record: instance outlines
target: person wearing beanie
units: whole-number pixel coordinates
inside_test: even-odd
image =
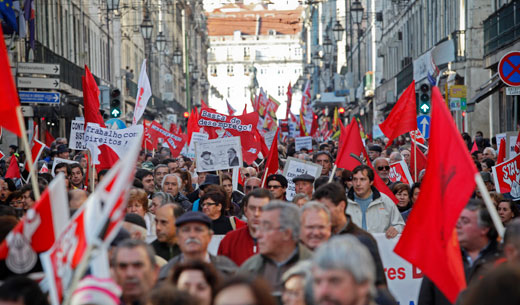
[[[266,189],[268,189],[271,193],[273,195],[273,199],[286,201],[286,192],[288,184],[288,182],[286,178],[282,175],[278,174],[273,174],[269,176],[268,176],[266,180]]]

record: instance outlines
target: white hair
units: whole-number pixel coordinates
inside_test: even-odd
[[[182,185],[182,181],[180,177],[174,174],[166,174],[163,178],[162,182],[161,183],[161,189],[164,189],[164,184],[167,178],[168,177],[172,177],[170,176],[176,177],[178,184],[179,189],[180,189]]]

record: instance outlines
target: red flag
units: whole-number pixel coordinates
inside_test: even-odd
[[[226,99],[227,110],[228,108],[228,114],[230,115],[234,115],[236,111],[229,103]]]
[[[150,121],[144,119],[143,122],[143,135],[142,148],[146,150],[151,150],[155,148],[152,137],[149,130],[149,127],[151,123]]]
[[[35,167],[39,158],[45,147],[45,144],[33,138],[31,152],[31,156],[34,158],[33,165]],[[29,165],[27,161],[27,159],[24,166],[25,170],[29,171]]]
[[[13,156],[12,154],[9,166],[5,175],[5,178],[21,178],[21,176],[17,158],[14,154]]]
[[[389,139],[388,143],[386,147],[390,146],[395,138],[407,132],[417,129],[416,100],[415,85],[415,81],[413,81],[403,93],[392,109],[385,121],[379,125],[381,130]]]
[[[499,152],[498,153],[497,160],[496,164],[500,164],[501,163],[505,160],[506,154],[506,145],[505,138],[502,138],[500,142]]]
[[[45,145],[49,147],[51,147],[52,143],[56,140],[55,139],[47,129],[45,132]]]
[[[517,154],[520,153],[520,130],[519,133],[517,136],[517,141],[516,141],[514,149]]]
[[[474,151],[478,151],[478,147],[476,143],[476,141],[474,141],[473,144],[472,148],[470,152],[471,153],[476,152]],[[515,152],[516,150],[516,144],[515,146]]]
[[[46,251],[51,248],[56,239],[66,226],[69,218],[69,208],[67,200],[67,193],[65,185],[64,175],[62,173],[50,182],[49,186],[41,196],[39,201],[27,212],[25,216],[7,236],[5,240],[0,244],[0,258],[6,260],[6,265],[12,272],[20,274],[29,272],[37,263],[37,254]]]
[[[292,89],[291,82],[290,82],[287,89],[287,104],[286,115],[285,119],[288,119],[290,110],[292,103],[292,93],[293,95]]]
[[[413,149],[412,150],[410,158],[410,172],[412,176],[415,180],[415,165],[417,168],[417,178],[418,178],[420,171],[426,168],[427,163],[427,159],[426,157],[418,147],[419,146],[416,146],[414,154]],[[412,147],[414,146],[412,143]],[[417,159],[417,161],[413,160]]]
[[[318,124],[318,120],[317,115],[313,114],[313,120],[312,122],[310,135],[313,137],[315,137],[317,136],[316,132],[317,133],[319,125]]]
[[[39,172],[40,173],[49,173],[49,170],[46,163],[45,162]],[[88,169],[87,167],[87,171],[88,173]]]
[[[269,149],[266,144],[264,140],[264,138],[256,128],[255,131],[255,141],[257,141],[260,143],[261,147],[261,151],[264,158],[268,158],[267,157],[269,153]]]
[[[150,124],[149,132],[153,140],[155,146],[158,138],[162,138],[167,143],[170,148],[170,152],[175,159],[179,155],[185,144],[185,139],[181,135],[175,134],[169,132],[165,129],[156,121],[152,121],[151,126]]]
[[[187,123],[187,137],[188,145],[190,144],[193,131],[194,132],[199,132],[200,128],[198,125],[198,118],[199,114],[197,108],[193,108]]]
[[[0,95],[2,100],[0,103],[0,125],[20,137],[22,136],[22,131],[21,131],[16,110],[20,105],[14,79],[12,75],[6,47],[4,39],[0,39],[0,85]],[[0,37],[4,37],[2,30],[0,27]]]
[[[465,207],[475,188],[475,177],[477,170],[445,104],[442,95],[437,87],[432,88],[432,110],[430,136],[430,145],[426,170],[419,197],[412,210],[402,235],[394,250],[399,255],[422,270],[424,274],[434,282],[450,302],[454,303],[460,291],[464,289],[466,285],[460,249],[454,230],[457,221],[461,212]]]
[[[267,177],[272,174],[276,174],[279,168],[279,164],[278,143],[278,138],[279,128],[278,128],[273,139],[267,158],[266,163],[265,172],[262,183],[262,187],[264,187],[266,178]]]
[[[243,109],[242,115],[248,114],[247,113],[247,104],[244,105],[244,111]]]
[[[210,108],[208,105],[208,103],[207,105],[203,99],[201,99],[201,108]]]

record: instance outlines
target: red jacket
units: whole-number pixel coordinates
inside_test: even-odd
[[[218,255],[223,255],[229,258],[239,266],[245,261],[253,255],[258,253],[258,248],[255,241],[249,233],[248,226],[245,226],[229,232],[228,232],[222,240],[219,246]]]

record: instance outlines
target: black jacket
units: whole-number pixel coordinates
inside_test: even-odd
[[[158,241],[156,238],[151,244],[155,251],[156,255],[157,255],[163,258],[167,261],[181,253],[179,246],[176,244],[171,245],[167,243]]]

